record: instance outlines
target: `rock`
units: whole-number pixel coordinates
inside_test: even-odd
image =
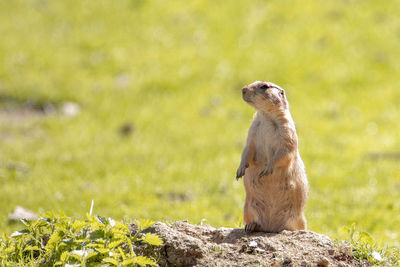
[[[151,232],[160,236],[164,242],[163,246],[158,249],[160,266],[337,266],[345,264],[352,266],[364,266],[351,255],[351,250],[347,247],[336,245],[326,236],[310,231],[283,231],[279,233],[265,233],[261,232],[247,233],[242,229],[226,228],[217,228],[207,225],[193,225],[186,222],[177,222],[170,226],[158,221],[152,226],[143,230],[144,233]],[[135,231],[136,227],[131,226],[131,230]]]
[[[81,110],[80,106],[77,104],[73,102],[64,102],[61,107],[61,111],[65,116],[69,117],[73,117],[79,114]]]
[[[260,254],[265,252],[265,250],[263,249],[257,248],[256,247],[255,252],[260,253]]]
[[[250,241],[249,243],[249,247],[254,247],[254,248],[258,246],[256,245],[258,245],[256,241]]]
[[[13,212],[14,213],[9,214],[8,219],[10,222],[14,222],[18,221],[22,219],[32,220],[36,220],[38,219],[38,215],[37,215],[32,211],[26,209],[20,206],[16,206]]]
[[[317,266],[324,267],[328,267],[329,265],[329,261],[326,257],[322,257],[321,259],[317,264]]]

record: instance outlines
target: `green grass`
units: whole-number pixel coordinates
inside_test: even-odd
[[[355,222],[360,230],[369,232],[379,244],[400,247],[400,171],[399,158],[369,158],[370,153],[398,153],[400,149],[400,82],[398,74],[400,70],[400,6],[398,1],[387,1],[383,4],[375,1],[227,1],[219,3],[211,1],[92,1],[0,0],[0,231],[9,234],[21,226],[7,223],[7,216],[17,204],[37,212],[62,210],[69,216],[84,217],[94,199],[96,212],[118,220],[124,217],[158,220],[188,220],[197,224],[203,219],[215,226],[232,226],[241,217],[244,198],[243,184],[234,180],[249,125],[254,111],[242,101],[240,91],[242,86],[256,80],[271,80],[286,89],[300,140],[300,152],[307,168],[311,189],[307,210],[309,229],[336,238],[344,237],[338,229]],[[28,100],[40,106],[50,102],[59,107],[66,101],[76,102],[83,108],[79,116],[69,117],[56,113],[45,116],[22,116],[17,112],[4,112],[24,104]],[[122,137],[118,130],[126,123],[132,123],[134,130],[131,136]]]

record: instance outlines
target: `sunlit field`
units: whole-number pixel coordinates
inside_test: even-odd
[[[400,246],[400,5],[398,1],[207,1],[100,1],[0,0],[0,232],[9,234],[21,225],[8,223],[8,216],[18,205],[38,213],[63,210],[67,216],[84,217],[94,199],[94,213],[120,220],[125,217],[169,221],[188,219],[192,223],[207,223],[217,227],[233,227],[241,220],[244,201],[243,181],[235,182],[235,175],[254,110],[241,99],[241,87],[256,80],[271,81],[285,88],[299,136],[301,155],[306,166],[310,184],[310,196],[306,211],[309,229],[336,238],[343,238],[340,228],[356,223],[358,230],[369,232],[381,245]]]

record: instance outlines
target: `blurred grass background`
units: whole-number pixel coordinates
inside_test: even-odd
[[[198,224],[203,219],[214,226],[234,226],[241,216],[244,199],[244,186],[234,178],[254,110],[242,101],[240,90],[243,85],[259,80],[273,81],[286,89],[300,140],[300,152],[307,168],[311,189],[307,210],[309,229],[340,239],[340,227],[355,222],[360,230],[369,231],[380,243],[399,246],[400,232],[400,111],[400,2],[393,0],[382,2],[369,0],[335,1],[152,1],[138,0],[100,1],[0,0],[0,232],[10,233],[17,226],[7,223],[7,217],[17,204],[37,212],[64,210],[67,215],[81,217],[89,211],[91,200],[95,200],[94,213],[119,219],[124,217],[147,218],[157,220],[183,220]],[[82,111],[76,116],[67,116],[60,111],[65,102],[77,103]]]

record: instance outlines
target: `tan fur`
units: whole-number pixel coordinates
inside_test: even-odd
[[[308,183],[304,165],[300,157],[298,149],[298,140],[294,123],[289,110],[289,106],[283,89],[272,83],[258,81],[242,88],[243,99],[257,110],[254,117],[248,133],[247,143],[242,155],[242,159],[237,172],[237,179],[244,176],[244,183],[246,194],[246,199],[244,209],[244,219],[247,231],[279,232],[283,230],[305,230],[307,226],[304,211],[308,195]]]

